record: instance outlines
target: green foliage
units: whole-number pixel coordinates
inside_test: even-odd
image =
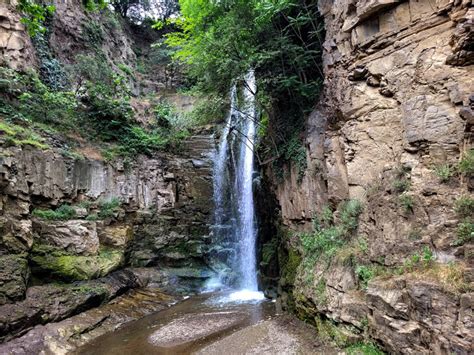
[[[317,303],[321,306],[325,305],[327,302],[326,282],[326,279],[322,277],[323,278],[320,278],[315,288],[315,294]]]
[[[377,271],[375,267],[364,265],[358,265],[355,270],[355,272],[362,285],[365,290],[369,284],[367,283],[377,275]]]
[[[400,205],[406,213],[413,212],[414,205],[414,201],[412,196],[407,194],[408,193],[402,193],[398,198],[399,203]]]
[[[455,201],[455,210],[459,217],[473,217],[474,215],[474,199],[469,196],[462,196],[462,197]]]
[[[458,246],[462,245],[468,242],[470,242],[474,240],[474,223],[472,219],[468,218],[467,218],[462,221],[462,222],[458,224],[457,233],[458,238],[454,244]]]
[[[350,200],[342,203],[339,207],[340,215],[338,224],[324,226],[319,223],[320,219],[315,218],[314,227],[314,233],[300,235],[304,252],[304,261],[306,269],[311,269],[316,261],[321,257],[328,259],[332,257],[340,247],[341,247],[347,242],[347,238],[355,231],[358,226],[358,218],[362,210],[362,204],[357,200]]]
[[[474,200],[469,196],[463,196],[455,202],[455,210],[457,214],[463,220],[458,224],[457,231],[457,238],[453,245],[459,246],[471,241],[474,239]]]
[[[260,140],[259,148],[264,150],[263,161],[277,157],[280,171],[286,161],[297,165],[300,180],[306,167],[306,155],[299,134],[304,127],[305,117],[312,108],[320,90],[322,81],[321,58],[324,26],[315,1],[284,0],[280,1],[257,0],[243,1],[180,0],[181,17],[174,19],[174,25],[182,30],[167,34],[167,44],[177,50],[172,57],[187,64],[188,73],[202,92],[211,93],[222,96],[227,94],[232,82],[241,79],[250,68],[254,68],[257,79],[257,101],[260,111],[266,113],[271,122],[267,122],[259,133],[265,132],[265,138]]]
[[[351,345],[344,349],[346,354],[351,355],[381,355],[386,354],[381,350],[374,344],[369,342],[369,343],[365,342],[362,342]]]
[[[455,175],[455,171],[451,165],[448,164],[437,166],[433,169],[438,178],[440,182],[445,183],[447,183],[451,178],[451,177]]]
[[[99,211],[97,215],[98,218],[101,219],[112,218],[117,211],[121,204],[119,199],[117,198],[113,198],[109,200],[104,200],[99,202]]]
[[[428,268],[432,263],[435,259],[434,255],[432,251],[428,246],[424,246],[421,252],[418,252],[412,255],[406,260],[401,268],[399,268],[398,273],[401,274],[408,272],[412,272],[416,269],[424,268]]]
[[[393,183],[393,187],[396,192],[401,193],[408,191],[410,187],[410,183],[409,180],[405,179],[395,179]]]
[[[62,205],[55,210],[47,209],[48,210],[36,209],[32,212],[33,216],[46,220],[68,220],[73,219],[77,216],[74,208],[68,205]]]
[[[286,161],[290,161],[297,168],[298,176],[298,182],[301,182],[304,176],[307,167],[307,163],[306,150],[301,140],[295,133],[288,142],[283,148],[283,156]]]
[[[21,127],[21,126],[5,122],[0,122],[0,142],[8,146],[23,146],[28,145],[33,146],[40,149],[47,149],[48,145],[44,143],[44,139],[30,129]]]
[[[103,29],[101,23],[95,20],[91,20],[83,23],[83,33],[84,37],[93,48],[99,48],[105,40],[105,34]]]
[[[470,176],[474,174],[474,149],[469,149],[469,150],[465,152],[461,160],[458,165],[458,170],[463,174]]]
[[[16,8],[23,14],[21,21],[26,27],[30,36],[34,38],[37,34],[46,32],[46,28],[44,26],[44,22],[48,16],[51,16],[55,10],[55,6],[51,5],[45,5],[39,1],[37,2],[33,0],[20,0]]]
[[[96,12],[102,10],[106,8],[108,3],[108,0],[82,0],[82,2],[87,11],[94,12]]]
[[[221,121],[223,117],[225,117],[226,113],[228,110],[228,100],[218,95],[213,94],[209,94],[198,98],[197,104],[193,108],[192,112],[190,114],[190,120],[202,125],[206,124],[215,123]]]

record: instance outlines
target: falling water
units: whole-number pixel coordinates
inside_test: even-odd
[[[245,77],[245,82],[242,88],[241,100],[237,99],[239,87],[233,86],[230,93],[231,106],[214,161],[214,201],[215,205],[214,222],[214,241],[219,247],[216,252],[216,258],[221,266],[225,264],[220,279],[223,283],[241,290],[258,291],[256,263],[256,237],[257,237],[253,196],[254,154],[255,126],[256,112],[254,95],[256,91],[254,72],[250,71]]]
[[[245,76],[244,95],[244,101],[242,125],[242,132],[240,137],[240,150],[239,163],[236,170],[236,190],[238,197],[239,226],[240,242],[239,263],[240,273],[242,277],[240,280],[240,288],[255,291],[258,289],[256,274],[256,266],[255,247],[256,239],[255,216],[252,185],[253,177],[254,155],[253,149],[254,145],[255,127],[255,105],[254,101],[255,87],[255,78],[252,70]]]

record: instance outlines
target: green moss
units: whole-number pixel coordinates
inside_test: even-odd
[[[278,244],[278,239],[274,238],[262,246],[262,258],[261,265],[266,265],[270,264],[270,263],[275,256],[277,252]]]
[[[44,139],[29,129],[21,127],[21,126],[5,122],[0,122],[0,137],[6,145],[13,146],[23,146],[27,145],[35,147],[44,150],[50,147],[44,143]]]
[[[346,354],[351,355],[381,355],[385,354],[383,351],[378,348],[375,344],[371,343],[363,342],[359,342],[361,343],[357,343],[350,346],[345,349]]]
[[[286,279],[287,283],[293,285],[295,281],[297,270],[302,261],[301,257],[297,251],[291,248],[288,251],[288,256],[282,268],[282,276]]]
[[[43,272],[51,273],[52,275],[68,281],[83,280],[87,280],[104,276],[116,269],[123,263],[123,250],[108,248],[102,248],[98,255],[91,256],[69,255],[63,251],[50,246],[36,245],[33,247],[31,259],[35,266]]]
[[[316,317],[315,322],[316,327],[318,335],[323,341],[334,343],[340,347],[347,347],[349,340],[348,334],[345,332],[334,323],[332,321],[320,318],[321,317]]]

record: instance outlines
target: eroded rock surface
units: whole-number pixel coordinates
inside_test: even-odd
[[[309,117],[306,130],[307,170],[301,182],[294,168],[283,183],[275,183],[275,194],[281,207],[283,223],[294,235],[284,240],[288,250],[280,252],[281,274],[279,291],[283,303],[307,319],[326,317],[339,324],[354,326],[360,334],[367,331],[383,347],[393,353],[453,353],[466,354],[472,352],[473,335],[472,310],[468,310],[473,298],[472,241],[459,244],[457,228],[463,219],[455,211],[455,201],[462,197],[473,197],[472,177],[454,173],[443,183],[435,171],[438,167],[447,166],[454,170],[456,165],[472,148],[473,127],[471,121],[474,68],[472,64],[472,50],[473,12],[470,2],[390,1],[319,1],[319,8],[325,19],[326,35],[324,59],[325,87],[318,107]],[[327,205],[334,211],[340,202],[358,198],[364,205],[357,231],[329,261],[323,255],[309,268],[299,263],[304,252],[297,231],[311,231],[311,219]],[[424,250],[430,266],[411,269],[405,266],[423,255]]]

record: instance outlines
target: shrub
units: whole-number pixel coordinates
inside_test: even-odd
[[[434,168],[435,173],[437,176],[440,182],[445,183],[447,183],[450,179],[455,173],[454,169],[448,164],[444,164],[446,165],[441,165]]]
[[[406,179],[395,179],[393,183],[393,187],[396,192],[401,193],[408,191],[410,187],[410,182]]]
[[[117,198],[113,198],[107,201],[100,201],[99,204],[99,211],[96,216],[100,219],[112,218],[118,209],[120,205],[120,200]]]
[[[376,276],[376,269],[373,267],[364,265],[360,265],[356,267],[355,272],[362,285],[364,289],[366,289],[370,280]]]
[[[30,36],[35,37],[39,33],[44,33],[46,29],[43,24],[47,17],[52,15],[56,8],[52,5],[48,5],[38,4],[31,0],[20,0],[17,6],[18,10],[23,14],[21,21],[26,27]]]
[[[461,217],[472,217],[474,214],[474,199],[468,196],[464,196],[455,201],[455,212]]]
[[[474,224],[472,219],[467,218],[458,224],[457,233],[458,238],[457,239],[454,244],[455,246],[459,246],[471,241],[474,240]]]
[[[314,232],[300,235],[304,252],[304,263],[307,268],[311,268],[314,264],[319,256],[323,256],[327,259],[333,256],[339,248],[345,244],[347,237],[358,227],[358,218],[362,210],[362,204],[357,200],[350,200],[340,204],[339,208],[340,212],[339,222],[335,225],[321,226],[317,217],[313,220]]]
[[[61,206],[55,210],[48,209],[48,210],[35,209],[32,214],[36,217],[47,220],[69,220],[75,218],[76,214],[75,209],[68,205],[63,205]]]
[[[461,173],[466,175],[470,175],[474,174],[474,149],[468,149],[470,150],[466,151],[463,157],[459,163],[458,165],[458,169]]]
[[[413,198],[413,197],[405,193],[402,193],[398,198],[400,205],[404,210],[406,212],[413,212],[414,203]]]

